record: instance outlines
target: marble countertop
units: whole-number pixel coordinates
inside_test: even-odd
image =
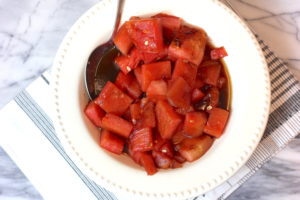
[[[12,1],[2,0],[0,4],[0,94],[0,108],[10,101],[15,95],[33,81],[45,70],[50,69],[57,49],[67,31],[80,15],[97,2],[97,0],[72,1],[68,0],[32,0],[28,1],[16,0]],[[299,81],[300,78],[300,1],[290,0],[229,0],[234,7],[260,37],[265,40],[273,51],[288,64],[289,68]],[[240,188],[233,193],[228,199],[233,200],[260,200],[283,199],[295,200],[300,198],[300,136],[297,137],[287,147],[264,166]],[[43,199],[18,168],[10,159],[6,153],[0,147],[0,199]]]

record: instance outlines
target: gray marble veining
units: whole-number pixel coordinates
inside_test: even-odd
[[[260,37],[266,41],[266,42],[276,54],[288,63],[290,69],[300,81],[300,55],[299,51],[300,47],[300,5],[299,1],[295,0],[266,0],[262,1],[258,0],[229,0],[239,12],[247,23],[258,33]]]
[[[40,194],[39,194],[28,180],[20,170],[8,156],[1,147],[0,150],[0,199],[4,199],[8,200],[12,199],[19,200],[41,200],[42,198]]]
[[[291,0],[267,0],[263,1],[255,0],[229,0],[243,18],[253,29],[270,46],[272,50],[288,64],[289,68],[299,81],[300,79],[300,2]],[[252,177],[227,199],[232,200],[269,200],[273,199],[280,200],[300,200],[300,194],[300,140],[298,135],[286,148],[267,163]]]
[[[16,0],[12,1],[6,0],[0,0],[0,7],[0,109],[13,97],[36,78],[45,70],[50,68],[57,49],[64,36],[70,27],[83,12],[95,4],[98,0],[86,0],[82,1],[66,0],[32,0],[28,1]],[[300,2],[296,0],[229,0],[245,20],[275,52],[289,64],[290,68],[300,81]],[[274,158],[270,161],[247,182],[229,197],[230,200],[250,200],[254,199],[261,200],[296,200],[300,199],[300,138],[298,137]],[[0,199],[18,200],[37,199],[42,198],[30,183],[1,149],[0,150]]]
[[[51,67],[53,59],[60,43],[70,27],[81,15],[86,10],[99,1],[95,0],[76,1],[68,0],[32,0],[28,1],[16,0],[12,1],[4,0],[0,2],[0,78],[0,108],[15,96],[18,92],[29,84],[43,72]]]
[[[227,199],[229,200],[270,200],[274,199],[279,200],[300,200],[300,158],[300,139],[294,139],[285,150],[279,153],[276,157],[272,159],[267,163],[254,175],[235,192]]]

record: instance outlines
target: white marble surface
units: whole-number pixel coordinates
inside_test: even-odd
[[[29,0],[25,1],[19,0],[0,0],[0,108],[12,99],[16,94],[30,83],[44,71],[50,68],[57,49],[68,29],[85,10],[95,4],[98,0],[86,0],[82,1],[68,0]],[[230,1],[243,17],[251,26],[269,45],[281,58],[285,60],[296,77],[300,81],[300,0],[231,0]],[[275,157],[247,182],[229,197],[230,200],[245,200],[256,199],[261,200],[284,199],[295,200],[300,198],[300,137],[291,142],[284,150]],[[41,199],[41,198],[15,165],[8,159],[6,154],[0,151],[0,199]]]
[[[37,200],[42,199],[41,195],[35,189],[24,175],[5,152],[1,147],[0,150],[0,184],[0,199],[13,200],[21,199],[24,200]]]
[[[296,0],[262,0],[264,1],[256,0],[229,0],[233,6],[244,19],[262,39],[264,39],[266,42],[277,55],[288,63],[290,69],[299,81],[300,79],[300,8],[300,1]]]

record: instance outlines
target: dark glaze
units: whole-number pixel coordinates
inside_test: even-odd
[[[90,94],[94,100],[97,97],[105,85],[107,81],[109,81],[113,82],[118,74],[119,70],[118,66],[115,64],[114,59],[119,53],[119,52],[115,46],[114,46],[112,41],[109,43],[107,43],[107,46],[102,45],[102,48],[98,48],[93,51],[89,58],[88,62],[89,63],[87,64],[92,66],[88,66],[87,75],[94,78],[87,79],[90,81],[86,83],[88,84],[90,89]]]
[[[230,79],[228,70],[226,65],[223,59],[220,61],[222,65],[221,75],[223,75],[226,79],[225,85],[224,86],[220,91],[219,103],[220,107],[229,111],[231,106],[231,81]]]
[[[218,91],[220,91],[219,102],[219,107],[229,111],[230,110],[231,102],[231,83],[228,70],[226,65],[223,59],[219,60],[215,60],[222,66],[221,68],[220,77],[224,77],[225,79],[225,83],[223,87]],[[203,60],[208,59],[210,59],[210,51],[215,48],[211,43],[208,43],[206,46]],[[203,86],[206,87],[210,87],[207,85]]]

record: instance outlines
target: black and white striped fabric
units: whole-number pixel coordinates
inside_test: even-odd
[[[14,100],[18,105],[26,114],[39,129],[41,132],[59,153],[74,171],[90,191],[94,194],[97,199],[103,199],[112,200],[117,199],[111,193],[99,186],[83,174],[73,161],[70,158],[66,153],[61,145],[59,140],[56,134],[52,121],[48,115],[37,103],[27,91],[25,90],[18,95]],[[43,80],[45,80],[49,85],[49,81],[42,75]]]
[[[8,137],[2,137],[0,132],[0,143],[16,162],[45,198],[46,199],[58,199],[52,195],[62,187],[58,184],[66,185],[66,189],[62,190],[64,199],[106,199],[110,200],[123,199],[127,198],[118,194],[113,194],[95,183],[82,173],[76,165],[66,153],[60,143],[54,129],[51,118],[51,108],[49,100],[51,97],[49,82],[49,72],[46,72],[25,90],[15,97],[14,101],[10,102],[0,113],[0,119],[2,122],[6,120],[5,126],[9,126],[9,120],[6,116],[13,112],[20,116],[13,119],[24,122],[24,127],[18,127],[23,130],[23,136],[18,136],[18,130],[15,130],[16,137],[22,137],[27,134],[25,140],[30,137],[30,144],[34,145],[45,144],[39,146],[36,151],[32,150],[30,154],[35,157],[30,157],[33,163],[38,158],[37,165],[47,162],[51,159],[52,166],[47,169],[47,173],[53,173],[53,176],[43,177],[44,172],[31,169],[29,165],[19,160],[20,156],[16,155],[15,145],[8,146],[16,141],[13,139],[9,140]],[[260,45],[265,55],[269,68],[271,80],[272,97],[271,102],[271,110],[268,123],[263,138],[254,153],[245,165],[232,177],[227,181],[213,190],[204,195],[193,198],[200,200],[206,200],[225,199],[240,186],[250,177],[268,160],[288,144],[288,142],[298,134],[300,130],[300,87],[298,82],[289,71],[287,67],[269,48],[263,41],[258,39]],[[52,179],[57,181],[57,186],[50,183],[47,187],[42,187],[47,180],[42,181],[42,179]],[[20,148],[24,148],[22,157],[29,159],[29,153],[25,151],[31,148],[27,146],[22,147],[19,143]],[[58,172],[65,171],[56,178]],[[50,159],[44,159],[41,154],[42,154]],[[40,173],[39,177],[35,176],[36,173]],[[55,169],[56,164],[60,169]],[[15,127],[12,123],[10,127]],[[28,123],[32,124],[30,127]]]

